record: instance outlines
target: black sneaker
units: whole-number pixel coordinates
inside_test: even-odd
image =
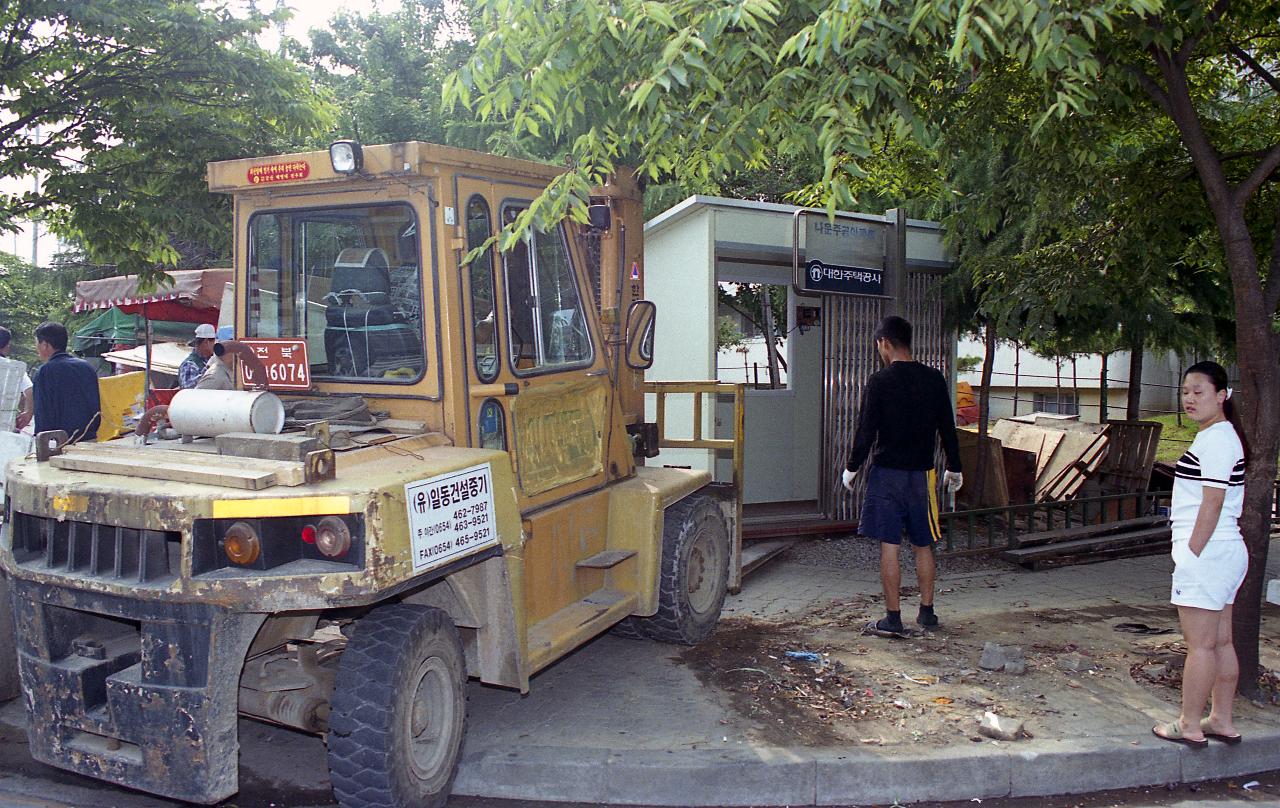
[[[935,629],[939,627],[939,620],[935,613],[931,612],[927,613],[921,611],[916,618],[916,622],[925,629]]]

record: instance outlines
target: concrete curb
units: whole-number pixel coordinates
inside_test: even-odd
[[[1254,731],[1234,748],[1216,742],[1201,750],[1132,735],[1074,740],[1038,740],[945,749],[797,748],[757,747],[685,750],[612,750],[541,746],[509,750],[487,749],[470,752],[461,761],[453,792],[463,796],[626,805],[683,806],[812,806],[1044,796],[1232,777],[1272,770],[1280,766],[1280,731]]]

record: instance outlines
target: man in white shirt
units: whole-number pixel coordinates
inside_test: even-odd
[[[31,420],[33,413],[32,381],[28,375],[24,374],[21,383],[19,405],[14,428],[15,433],[22,431]],[[8,358],[12,347],[12,336],[10,330],[4,326],[0,326],[0,357]]]

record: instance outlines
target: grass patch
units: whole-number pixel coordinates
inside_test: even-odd
[[[1185,452],[1196,435],[1198,430],[1194,422],[1184,414],[1181,418],[1183,424],[1178,426],[1178,416],[1170,414],[1144,418],[1143,420],[1150,420],[1159,422],[1163,425],[1156,455],[1156,461],[1175,462]]]

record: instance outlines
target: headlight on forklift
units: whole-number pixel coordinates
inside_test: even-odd
[[[335,173],[346,174],[358,173],[363,165],[362,149],[359,143],[353,140],[340,140],[330,144],[329,151],[332,169]]]
[[[261,542],[252,526],[241,520],[232,524],[227,530],[222,539],[223,549],[228,559],[239,566],[247,566],[254,563],[261,556]]]

